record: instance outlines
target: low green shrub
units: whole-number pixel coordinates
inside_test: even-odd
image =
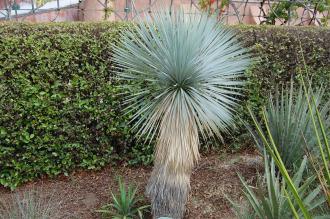
[[[43,24],[1,23],[0,29],[0,184],[11,188],[45,174],[51,176],[63,173],[67,174],[75,168],[95,169],[117,160],[124,161],[130,164],[149,164],[152,160],[153,146],[134,139],[134,134],[130,132],[129,115],[123,115],[123,100],[117,86],[121,86],[112,73],[112,44],[119,40],[120,33],[131,27],[130,23],[59,23]],[[298,58],[299,52],[298,35],[301,40],[305,58],[315,84],[322,84],[325,88],[330,86],[330,64],[327,60],[330,56],[330,29],[325,28],[242,26],[232,27],[241,38],[244,45],[251,48],[258,61],[247,72],[248,80],[246,96],[237,114],[243,119],[249,118],[245,107],[250,104],[256,113],[270,92],[275,91],[275,83],[285,83],[295,76],[296,72],[302,65]],[[242,129],[237,129],[224,141],[236,143],[235,149],[241,142]]]
[[[120,32],[130,26],[121,22],[96,26],[92,24],[78,24],[16,25],[2,26],[0,30],[1,34],[0,43],[0,155],[0,184],[14,188],[20,183],[38,177],[43,174],[53,176],[62,173],[66,174],[73,169],[79,167],[90,169],[98,168],[114,160],[132,144],[138,146],[134,141],[128,123],[127,115],[122,114],[122,103],[118,89],[119,83],[115,80],[111,71],[111,44],[117,40]]]
[[[308,68],[304,75],[312,82],[315,87],[330,87],[330,62],[328,61],[330,56],[330,28],[308,27],[289,27],[261,25],[259,26],[234,26],[233,28],[238,34],[244,46],[251,48],[251,52],[255,55],[255,62],[246,73],[247,79],[246,91],[244,99],[238,111],[238,115],[242,120],[247,121],[252,125],[251,117],[246,109],[248,105],[256,114],[260,116],[260,108],[268,102],[268,98],[270,94],[275,94],[277,87],[286,86],[292,79],[296,83],[298,80],[299,71]],[[246,132],[243,125],[236,130],[230,140],[237,143],[237,137]],[[330,92],[325,92],[323,98],[327,100],[330,96]],[[305,60],[306,66],[302,58],[303,56]]]

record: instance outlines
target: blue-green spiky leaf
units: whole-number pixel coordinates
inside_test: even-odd
[[[147,20],[138,22],[134,31],[129,30],[122,35],[122,40],[115,48],[114,60],[119,78],[129,82],[127,86],[131,93],[127,101],[128,109],[134,112],[133,120],[140,133],[154,136],[164,115],[168,111],[173,112],[173,118],[183,125],[187,116],[193,115],[194,122],[204,137],[214,134],[220,136],[219,130],[226,130],[232,123],[234,108],[237,104],[240,91],[243,83],[242,78],[244,71],[250,63],[250,58],[235,38],[234,33],[217,22],[216,18],[210,17],[204,14],[186,14],[179,10],[171,13],[164,11],[153,14],[152,20],[147,14]]]

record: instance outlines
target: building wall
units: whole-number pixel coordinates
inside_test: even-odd
[[[37,23],[42,22],[53,22],[72,21],[79,21],[79,14],[76,8],[68,8],[58,11],[54,11],[54,10],[46,12],[44,12],[33,14],[26,16],[21,16],[16,19],[17,21],[21,21]]]
[[[152,4],[151,9],[149,6],[150,0],[114,0],[116,1],[108,0],[82,0],[82,2],[64,9],[39,12],[35,14],[14,16],[13,19],[18,21],[41,22],[66,21],[99,21],[106,20],[110,21],[117,20],[129,20],[136,19],[137,16],[144,17],[144,13],[153,12],[157,10],[165,8],[170,8],[170,0],[165,1],[159,0],[152,0]],[[260,4],[252,3],[242,6],[242,3],[234,3],[226,8],[220,13],[227,14],[224,18],[225,23],[230,24],[236,24],[240,23],[251,24],[260,24],[264,18],[258,17],[260,13]],[[194,1],[195,5],[192,5],[190,0],[173,0],[172,8],[177,9],[181,7],[188,13],[198,11],[196,7],[198,0]],[[306,13],[303,15],[303,9],[299,8],[297,11],[298,17],[304,16],[303,17],[304,22],[300,19],[293,20],[290,24],[315,25],[319,25],[316,23],[310,23],[308,19],[312,17],[312,13]],[[0,0],[0,9],[4,7],[4,0]],[[264,4],[263,8],[265,11],[269,11],[269,6]],[[105,8],[112,9],[116,11],[116,12],[107,11]],[[29,1],[27,0],[16,0],[17,4],[23,1]],[[216,3],[213,3],[212,7],[216,9]],[[236,16],[237,13],[241,15],[243,14],[246,16]],[[277,24],[282,24],[278,19]],[[127,12],[124,11],[127,5]],[[321,18],[323,15],[316,15]],[[133,7],[131,5],[135,3]]]

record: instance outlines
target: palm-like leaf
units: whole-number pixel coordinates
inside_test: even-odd
[[[170,117],[182,124],[191,116],[201,132],[205,130],[209,133],[219,133],[219,128],[224,131],[227,126],[232,124],[232,114],[237,101],[236,96],[242,84],[241,78],[243,73],[250,61],[242,48],[236,40],[233,32],[218,24],[216,20],[200,14],[186,15],[180,12],[174,14],[164,12],[156,14],[153,18],[153,22],[141,23],[132,31],[127,31],[122,37],[121,44],[115,48],[114,60],[120,70],[119,77],[126,81],[133,81],[127,85],[133,93],[128,100],[130,109],[137,110],[134,116],[137,121],[135,125],[141,127],[140,131],[145,134],[157,130],[166,113],[171,112]]]
[[[241,78],[250,61],[246,52],[235,39],[234,33],[218,24],[216,20],[205,15],[195,14],[184,14],[182,10],[174,13],[162,12],[154,14],[152,19],[147,16],[147,22],[139,22],[134,31],[128,31],[123,34],[121,43],[115,47],[114,61],[118,69],[119,78],[126,81],[130,94],[127,100],[128,110],[134,112],[133,119],[139,134],[144,134],[150,137],[157,137],[155,160],[155,167],[150,180],[147,191],[152,200],[153,213],[159,216],[171,216],[175,218],[181,218],[189,187],[189,181],[191,169],[199,158],[198,147],[199,143],[198,132],[204,137],[211,136],[220,136],[220,130],[226,131],[229,126],[233,124],[233,114],[239,92],[243,83]]]

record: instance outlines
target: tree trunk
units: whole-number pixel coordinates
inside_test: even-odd
[[[165,217],[170,217],[174,219],[179,219],[184,217],[185,207],[190,189],[190,177],[192,169],[199,158],[198,147],[199,143],[197,126],[194,124],[194,120],[189,115],[185,118],[179,118],[179,120],[173,121],[173,117],[169,117],[165,115],[161,124],[159,137],[157,142],[155,155],[154,168],[147,186],[146,193],[151,200],[152,211],[154,218]]]

